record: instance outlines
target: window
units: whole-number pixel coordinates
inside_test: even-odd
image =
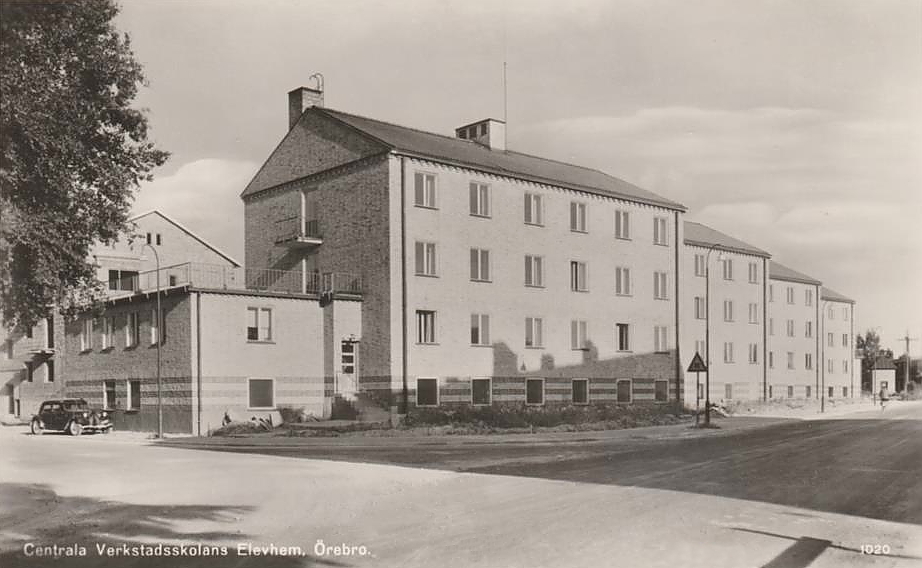
[[[734,363],[734,344],[731,342],[724,342],[724,347],[723,351],[724,355],[724,363]]]
[[[805,387],[805,397],[807,398],[811,398],[812,393],[812,389],[809,385]]]
[[[812,306],[813,304],[813,290],[808,289],[806,290],[805,291],[805,305],[808,306]]]
[[[115,339],[115,332],[114,317],[109,316],[102,319],[103,327],[101,339],[101,349],[105,350],[114,347]]]
[[[703,340],[695,340],[695,352],[700,355],[705,356],[706,354],[706,342]]]
[[[793,398],[794,394],[794,387],[792,386],[788,386],[787,389],[787,397],[789,398]]]
[[[156,345],[158,341],[158,332],[160,335],[159,340],[162,342],[165,337],[165,327],[163,313],[158,321],[157,313],[156,309],[150,311],[150,342],[152,345]]]
[[[774,286],[770,284],[768,289],[769,295],[769,302],[774,302]]]
[[[528,347],[538,348],[543,347],[543,319],[538,317],[525,317],[525,346]]]
[[[620,210],[615,210],[615,236],[619,239],[630,239],[630,217],[628,211]]]
[[[544,218],[543,200],[543,196],[533,193],[526,192],[524,198],[524,223],[531,225],[544,226],[543,216]]]
[[[706,258],[704,254],[694,254],[694,264],[695,276],[703,277],[706,276]]]
[[[844,347],[848,347],[849,343],[848,338],[848,334],[843,334],[842,337],[842,346]]]
[[[577,404],[589,404],[589,379],[573,379],[571,383],[572,403]]]
[[[415,271],[416,275],[429,276],[437,276],[437,262],[436,243],[416,241],[415,246]]]
[[[842,313],[843,311],[843,318],[841,318],[845,321],[848,321],[849,317],[849,313],[848,308],[843,308]]]
[[[630,351],[630,326],[626,323],[616,323],[617,345],[618,351],[623,351],[625,352]]]
[[[356,342],[351,340],[343,340],[341,343],[341,347],[340,351],[341,355],[341,372],[345,374],[355,375],[356,354],[355,351]]]
[[[834,333],[828,333],[827,336],[827,342],[829,347],[834,347]]]
[[[848,361],[843,359],[842,364],[843,373],[848,373]]]
[[[755,284],[759,283],[759,268],[758,263],[754,262],[750,262],[748,266],[749,266],[749,282]]]
[[[146,232],[146,244],[151,245],[152,243],[152,235],[149,231],[147,234]]]
[[[787,368],[791,370],[795,369],[794,364],[794,353],[792,352],[787,352]]]
[[[835,319],[835,310],[833,307],[829,307],[828,310],[828,319],[833,320]]]
[[[469,195],[470,214],[474,216],[485,217],[490,217],[491,213],[490,186],[482,183],[470,182]]]
[[[769,362],[769,368],[774,368],[774,354],[773,350],[768,352]]]
[[[813,337],[813,330],[812,321],[806,321],[805,324],[805,337],[809,338]]]
[[[794,304],[795,302],[795,295],[794,288],[790,286],[788,286],[786,290],[787,294],[787,303],[790,304]]]
[[[723,303],[723,317],[724,321],[729,322],[734,321],[733,312],[733,304],[732,300],[725,300]]]
[[[576,350],[583,350],[588,348],[588,323],[584,320],[571,320],[571,349]]]
[[[722,263],[723,278],[726,280],[733,280],[733,260],[728,258],[723,260]]]
[[[490,258],[490,251],[485,249],[470,248],[470,278],[472,281],[487,282],[491,281]]]
[[[666,352],[669,348],[667,332],[667,326],[654,326],[654,352]]]
[[[472,378],[471,391],[472,395],[471,402],[474,405],[488,405],[492,404],[492,378]]]
[[[485,314],[471,314],[471,331],[470,336],[472,345],[482,345],[480,346],[490,345],[489,320],[489,315]]]
[[[275,408],[274,399],[274,379],[249,378],[248,381],[248,407],[252,409],[271,408]]]
[[[414,204],[419,207],[432,208],[437,208],[436,193],[436,175],[417,172],[415,174],[415,193]]]
[[[156,245],[159,246],[162,244],[161,234],[157,232],[156,237]]]
[[[756,343],[749,343],[749,364],[758,364],[758,349],[759,345]]]
[[[848,397],[848,387],[842,387],[842,396],[844,397]]]
[[[103,408],[109,410],[117,408],[116,387],[116,381],[112,380],[104,380],[103,404]]]
[[[576,232],[588,232],[587,223],[587,208],[585,203],[575,202],[570,202],[570,230]]]
[[[759,324],[759,305],[756,303],[749,303],[749,323],[754,324]]]
[[[55,381],[55,371],[54,360],[50,359],[45,362],[46,370],[46,374],[45,381],[50,383]]]
[[[827,362],[827,373],[831,373],[830,374],[834,373],[834,362],[832,359],[828,359]]]
[[[139,318],[137,312],[132,312],[127,314],[126,333],[126,347],[133,347],[137,345],[139,341]]]
[[[530,378],[526,380],[526,404],[533,405],[544,405],[544,379],[538,378]]]
[[[127,380],[127,393],[126,410],[133,411],[137,411],[141,409],[141,380]]]
[[[773,398],[773,387],[774,386],[770,385],[768,387],[768,397],[769,399]]]
[[[834,387],[828,387],[828,398],[834,398]]]
[[[794,320],[787,320],[787,336],[792,337],[794,337],[795,333],[795,329]]]
[[[30,361],[25,362],[26,372],[26,382],[34,382],[34,363]]]
[[[668,402],[668,381],[664,380],[656,380],[654,383],[654,393],[656,402]]]
[[[417,334],[417,343],[424,344],[432,344],[436,343],[436,312],[428,310],[416,310]]]
[[[439,406],[439,391],[437,378],[418,378],[417,383],[416,392],[417,406]]]
[[[725,394],[724,398],[728,400],[732,399],[733,397],[732,389],[733,385],[731,383],[727,383],[723,386],[725,386]]]
[[[572,261],[570,263],[570,274],[571,290],[583,292],[588,291],[587,268],[586,262]]]
[[[624,267],[616,267],[616,294],[623,296],[631,296],[631,275],[630,268]]]
[[[706,319],[706,306],[704,297],[695,297],[694,301],[695,319]]]
[[[667,222],[666,218],[656,217],[654,220],[654,233],[653,242],[657,245],[668,246]]]
[[[664,300],[668,299],[667,276],[667,272],[654,272],[654,298]]]
[[[118,291],[135,291],[138,279],[138,271],[116,270],[109,270],[109,279],[108,286],[109,290]]]
[[[806,353],[805,356],[805,369],[809,370],[813,368],[813,361],[812,354],[810,353]]]
[[[774,336],[774,319],[770,317],[769,322],[769,335]]]
[[[536,255],[525,255],[525,285],[531,287],[543,287],[544,285],[543,257]]]
[[[92,339],[93,323],[92,319],[88,318],[82,322],[80,338],[80,347],[81,351],[86,351],[92,349]]]
[[[632,402],[632,381],[628,379],[617,380],[617,403],[628,403]]]
[[[247,307],[247,314],[248,319],[247,326],[247,341],[272,341],[272,310],[268,308]]]

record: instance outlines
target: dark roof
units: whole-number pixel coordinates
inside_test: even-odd
[[[821,299],[842,302],[853,304],[856,302],[854,300],[843,295],[824,286],[821,289]]]
[[[688,221],[684,221],[684,244],[708,247],[717,245],[719,249],[755,255],[767,258],[770,258],[770,253],[704,225],[699,223]]]
[[[301,121],[308,113],[317,113],[331,118],[354,129],[383,145],[386,150],[471,168],[498,175],[507,176],[613,197],[621,198],[683,211],[684,206],[620,179],[597,170],[508,150],[492,150],[484,145],[475,142],[398,125],[322,107],[310,107],[302,116]],[[242,197],[264,190],[269,187],[248,186]],[[282,183],[294,180],[286,179]]]
[[[892,358],[884,356],[878,356],[872,363],[871,368],[875,370],[882,370],[897,369]]]
[[[789,268],[775,261],[771,261],[769,270],[771,279],[783,280],[809,284],[820,285],[821,282],[807,275]]]

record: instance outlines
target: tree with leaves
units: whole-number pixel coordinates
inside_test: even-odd
[[[150,179],[150,171],[165,162],[168,156],[148,140],[148,122],[144,112],[131,106],[144,79],[142,68],[132,52],[128,36],[119,32],[111,22],[119,10],[113,0],[74,0],[47,2],[4,0],[0,3],[0,212],[0,299],[5,326],[25,328],[50,315],[55,305],[65,313],[86,307],[101,291],[95,270],[87,255],[94,242],[109,244],[126,231],[134,193],[140,181]]]
[[[893,353],[891,349],[881,347],[879,334],[870,328],[864,335],[858,334],[856,337],[856,346],[857,356],[861,359],[862,383],[866,390],[870,389],[870,372],[874,363],[878,357],[893,358]]]

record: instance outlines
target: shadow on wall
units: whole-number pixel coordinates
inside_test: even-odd
[[[0,483],[0,500],[3,504],[3,515],[0,519],[0,566],[8,567],[53,565],[64,567],[101,567],[108,566],[155,567],[171,565],[193,568],[222,566],[284,568],[319,566],[350,566],[338,560],[312,557],[258,556],[238,556],[236,552],[237,543],[251,542],[251,537],[234,530],[233,520],[252,511],[247,507],[227,507],[204,505],[142,505],[58,495],[46,485]],[[198,545],[205,547],[227,547],[227,556],[145,557],[141,556],[111,557],[97,553],[97,544],[113,546]],[[62,557],[58,559],[25,555],[23,546],[29,543],[44,546],[83,546],[87,555],[80,557]],[[174,522],[200,523],[204,526],[225,523],[226,529],[207,532],[184,532],[175,527]],[[277,543],[277,546],[290,546],[296,543]],[[305,554],[311,555],[313,550],[304,550]],[[253,541],[254,546],[266,544]]]
[[[552,354],[546,353],[541,356],[540,368],[528,370],[519,365],[519,356],[504,342],[493,343],[493,376],[499,377],[526,376],[539,375],[546,378],[592,377],[627,378],[640,377],[649,378],[653,377],[675,379],[675,351],[656,353],[633,353],[607,359],[600,359],[597,346],[589,341],[586,348],[582,350],[582,362],[578,364],[558,367]]]

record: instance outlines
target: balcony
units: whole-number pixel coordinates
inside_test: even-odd
[[[270,292],[288,294],[321,294],[326,293],[360,295],[362,290],[361,278],[356,275],[340,272],[304,274],[300,271],[291,271],[271,269],[254,269],[236,268],[200,263],[185,263],[162,268],[141,273],[136,277],[138,286],[134,292],[149,292],[157,290],[158,275],[160,288],[183,286],[190,286],[206,289]]]
[[[302,222],[300,217],[290,217],[276,222],[275,237],[275,244],[291,248],[308,248],[321,245],[324,241],[320,233],[318,220],[307,220]]]

